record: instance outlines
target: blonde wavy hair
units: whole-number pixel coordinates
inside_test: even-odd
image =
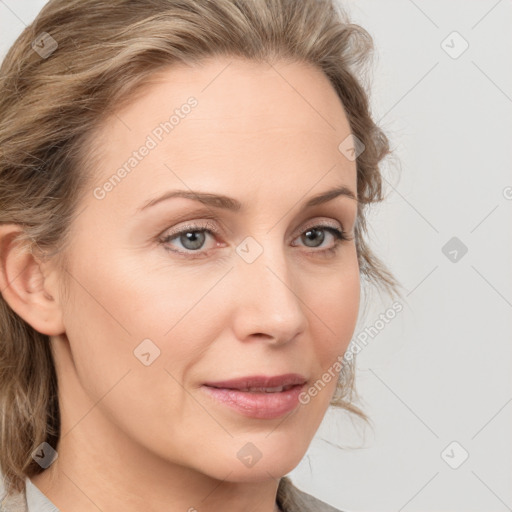
[[[24,228],[18,240],[40,259],[54,257],[66,269],[63,251],[80,196],[90,190],[94,167],[94,136],[104,120],[124,104],[133,100],[154,73],[179,62],[193,63],[217,56],[231,56],[260,61],[279,59],[313,64],[325,73],[343,104],[352,132],[365,146],[357,160],[358,220],[355,235],[361,282],[384,290],[392,296],[397,293],[398,282],[368,247],[365,215],[369,205],[384,200],[379,162],[391,152],[387,137],[371,118],[365,72],[373,47],[372,38],[363,28],[350,22],[347,15],[334,0],[80,0],[50,0],[12,46],[0,66],[0,223],[16,223]],[[30,455],[44,441],[56,447],[60,431],[58,386],[49,337],[36,331],[15,313],[1,296],[0,301],[0,467],[8,494],[24,490],[24,479],[43,471]],[[355,406],[354,370],[352,362],[343,368],[331,403],[367,420],[362,410]],[[46,33],[59,45],[50,55],[41,55],[33,41],[51,42]]]

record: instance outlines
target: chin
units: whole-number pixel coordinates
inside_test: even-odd
[[[255,435],[248,435],[232,440],[224,453],[218,453],[211,458],[205,472],[218,479],[234,482],[262,482],[274,478],[280,478],[291,471],[300,463],[308,448],[310,440],[304,439],[303,435],[294,437],[289,433],[275,433],[269,435],[267,431],[265,434]]]
[[[226,473],[216,476],[219,480],[223,480],[232,482],[249,483],[259,483],[274,479],[279,479],[293,470],[299,463],[302,457],[292,460],[280,460],[276,458],[268,458],[266,462],[260,461],[252,467],[239,467],[241,465],[231,464],[230,474],[226,478]]]

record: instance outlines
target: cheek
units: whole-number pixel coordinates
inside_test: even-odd
[[[122,430],[143,443],[152,444],[142,439],[150,424],[156,423],[167,432],[179,433],[179,427],[191,414],[183,390],[179,384],[191,362],[197,359],[201,350],[201,336],[191,336],[187,312],[200,298],[205,291],[176,285],[176,274],[168,283],[152,278],[150,273],[129,265],[104,260],[101,266],[95,269],[84,267],[73,271],[74,278],[64,315],[73,368],[80,385],[85,392],[79,404],[76,399],[68,412],[73,423],[86,414],[92,404],[99,404],[94,413],[88,416],[91,422],[100,411]],[[191,312],[196,326],[199,319]],[[153,449],[160,447],[155,439]]]
[[[313,331],[313,339],[317,341],[314,345],[317,353],[318,360],[322,362],[322,368],[329,366],[338,356],[343,355],[353,335],[356,325],[359,312],[360,294],[360,282],[359,269],[354,250],[354,258],[347,259],[343,269],[330,275],[322,280],[321,287],[316,293],[311,293],[307,302],[312,312],[310,317]]]
[[[205,310],[203,298],[218,280],[218,276],[193,276],[190,271],[179,273],[175,268],[166,272],[157,271],[125,255],[116,255],[112,247],[98,258],[94,253],[80,256],[80,264],[71,269],[72,275],[69,301],[64,305],[64,321],[76,370],[83,386],[88,392],[92,399],[98,399],[120,378],[130,369],[130,381],[140,372],[145,372],[140,388],[158,386],[157,378],[152,376],[156,371],[167,385],[172,378],[164,372],[168,367],[174,377],[181,380],[190,362],[198,359],[207,341],[207,334],[212,335],[216,309]],[[151,362],[147,367],[143,362]]]

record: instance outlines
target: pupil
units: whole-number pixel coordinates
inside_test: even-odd
[[[188,232],[181,236],[181,241],[185,248],[192,250],[199,249],[203,245],[204,241],[204,233],[201,233],[201,235],[197,236],[198,231],[193,232]]]
[[[324,236],[323,231],[315,228],[316,229],[309,229],[305,234],[305,244],[311,247],[316,247],[317,245],[321,245],[324,239]],[[320,240],[316,246],[315,243],[315,238]],[[314,241],[312,245],[309,244],[310,241]]]

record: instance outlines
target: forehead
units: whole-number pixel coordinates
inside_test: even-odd
[[[309,63],[288,61],[262,62],[237,58],[217,57],[194,64],[175,64],[152,75],[135,99],[116,112],[116,119],[137,120],[143,113],[148,120],[154,114],[155,121],[170,113],[192,94],[200,102],[201,110],[210,120],[217,119],[223,121],[219,128],[234,126],[245,118],[251,117],[256,129],[262,124],[268,127],[286,125],[286,121],[295,126],[297,120],[308,121],[336,131],[346,123],[345,114],[340,100],[327,77],[322,71]],[[112,118],[111,129],[118,123]]]
[[[186,185],[196,189],[212,189],[221,184],[235,188],[260,189],[268,184],[278,190],[280,185],[287,186],[291,182],[310,186],[323,175],[340,176],[336,183],[352,184],[355,191],[355,164],[342,155],[337,146],[350,134],[350,127],[340,100],[328,79],[320,70],[306,63],[280,61],[273,64],[229,58],[215,58],[193,66],[180,64],[158,72],[138,95],[104,123],[98,137],[102,159],[95,185],[101,185],[120,169],[125,168],[121,181],[114,184],[116,200],[133,202],[133,195],[150,195],[163,187]]]

